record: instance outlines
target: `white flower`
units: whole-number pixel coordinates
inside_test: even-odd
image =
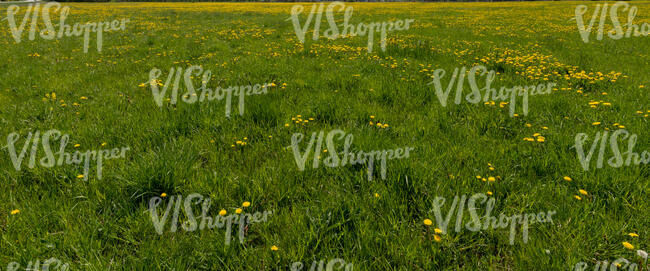
[[[647,260],[648,258],[648,253],[642,250],[637,250],[637,255]]]

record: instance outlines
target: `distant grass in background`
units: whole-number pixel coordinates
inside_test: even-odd
[[[581,261],[613,260],[620,257],[638,261],[637,255],[620,244],[626,241],[647,252],[650,241],[650,169],[649,165],[582,170],[573,147],[575,134],[583,132],[592,136],[617,123],[639,136],[635,151],[650,150],[649,118],[637,113],[650,111],[649,55],[650,41],[645,37],[582,43],[573,16],[577,2],[438,4],[354,4],[353,24],[415,18],[410,30],[390,32],[387,51],[366,52],[367,36],[299,43],[288,18],[292,4],[218,4],[146,3],[72,4],[67,24],[130,19],[125,31],[104,32],[104,49],[98,54],[92,34],[89,52],[84,55],[82,37],[30,41],[24,33],[22,43],[14,42],[6,20],[0,23],[0,146],[0,268],[15,260],[24,267],[28,261],[55,257],[79,270],[288,270],[292,262],[303,261],[308,269],[312,261],[342,258],[359,270],[568,270]],[[253,204],[245,212],[274,211],[268,222],[251,225],[242,246],[237,241],[224,245],[224,229],[157,234],[147,210],[149,199],[162,193],[173,195],[199,193],[212,199],[212,218],[223,208],[231,213],[246,200]],[[450,74],[455,67],[481,65],[499,71],[495,87],[557,82],[559,88],[550,95],[531,96],[529,116],[509,117],[507,106],[461,103],[442,107],[429,83],[434,69],[443,68]],[[520,229],[514,245],[508,245],[508,229],[449,232],[438,242],[433,241],[433,228],[423,225],[424,218],[434,219],[431,206],[436,196],[446,197],[445,215],[454,196],[489,192],[496,198],[495,215],[555,211],[554,223],[532,224],[528,244],[523,244]],[[326,131],[339,128],[354,136],[353,149],[363,151],[415,147],[409,158],[388,161],[388,179],[367,180],[366,166],[298,170],[290,146],[292,134]],[[130,146],[125,159],[108,160],[104,167],[104,178],[98,181],[94,167],[88,182],[77,179],[81,166],[39,167],[15,171],[5,146],[8,133],[20,132],[19,149],[29,131],[52,129],[72,135],[67,151],[110,148]],[[224,101],[156,106],[148,82],[150,69],[161,68],[165,80],[170,68],[200,65],[213,72],[210,88],[272,82],[276,84],[267,95],[246,96],[246,114],[226,118]],[[635,23],[650,22],[650,2],[633,2],[639,9]],[[604,73],[592,80],[569,75],[568,71]],[[547,139],[542,143],[522,140],[538,132]],[[298,115],[315,120],[303,125],[291,120]],[[482,182],[476,176],[501,176],[496,182]],[[386,130],[369,125],[370,120],[391,125]],[[622,74],[614,82],[606,75],[613,71]],[[590,101],[610,102],[591,109]],[[576,201],[579,188],[590,193]],[[247,146],[230,146],[247,137]],[[471,221],[465,212],[463,223]]]

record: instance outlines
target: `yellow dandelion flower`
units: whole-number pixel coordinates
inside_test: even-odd
[[[490,196],[494,194],[490,191],[489,192],[488,190],[487,195],[491,195]]]
[[[601,122],[593,122],[592,125],[596,126],[601,124]]]
[[[432,225],[432,221],[429,219],[424,219],[423,224],[424,222],[424,225],[428,226]]]
[[[248,207],[252,204],[250,202],[246,201],[244,202],[243,202],[242,206],[244,207]]]
[[[576,195],[574,195],[574,198],[578,200],[582,200],[582,198],[580,196]]]
[[[488,181],[493,182],[496,180],[494,177],[488,177]]]
[[[378,193],[374,193],[374,196],[377,198],[379,198],[380,195]]]
[[[632,237],[638,237],[639,235],[635,233],[629,233],[628,235]]]
[[[14,210],[12,210],[10,214],[13,215],[15,215],[19,213],[21,211],[17,209]]]
[[[270,249],[273,251],[277,251],[279,248],[277,246],[273,245]]]
[[[442,238],[438,235],[434,235],[434,240],[437,242],[441,242]]]
[[[79,179],[84,178],[84,175],[82,174],[78,174],[80,175],[77,175],[78,180]]]
[[[580,194],[584,195],[588,195],[588,192],[586,190],[580,189],[579,190]]]
[[[236,214],[241,214],[242,213],[242,209],[241,208],[237,208],[235,211]]]
[[[572,178],[567,176],[565,176],[562,178],[566,181],[572,181]]]
[[[622,242],[623,246],[626,248],[631,250],[634,249],[634,246],[628,242]]]
[[[160,196],[161,197],[163,198],[168,196],[167,195],[166,193],[162,193]]]
[[[438,228],[435,228],[434,231],[436,234],[442,234],[442,230]]]
[[[222,209],[219,213],[219,215],[224,216],[228,213],[227,212],[225,209]]]

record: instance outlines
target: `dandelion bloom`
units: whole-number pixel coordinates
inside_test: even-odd
[[[494,194],[490,191],[489,192],[488,190],[487,195],[491,195],[490,196]]]
[[[161,197],[163,198],[168,196],[167,195],[166,193],[162,193],[160,196]]]
[[[572,178],[571,178],[567,176],[566,176],[562,178],[566,181],[572,181]]]
[[[219,213],[219,215],[224,216],[228,213],[227,212],[225,209],[222,209]]]
[[[436,234],[441,234],[442,232],[442,230],[438,228],[435,228],[434,231]]]
[[[628,242],[622,242],[623,246],[626,248],[631,250],[634,249],[634,246]]]
[[[584,195],[588,195],[588,192],[586,190],[580,189],[579,190],[580,194]]]
[[[235,211],[236,214],[241,214],[242,213],[242,209],[241,208],[237,208]]]
[[[377,198],[380,196],[378,195],[380,194],[376,193],[373,195]]]
[[[11,215],[14,215],[19,213],[21,211],[17,209],[16,209],[11,211]]]
[[[632,237],[638,237],[639,235],[635,233],[629,233],[628,235]]]
[[[578,200],[582,200],[582,198],[580,196],[576,195],[574,195],[574,198]]]
[[[246,201],[244,202],[243,202],[242,206],[244,207],[248,207],[252,204],[250,202]]]
[[[272,251],[277,251],[278,249],[278,247],[274,245],[270,248]]]
[[[441,242],[442,238],[438,235],[434,235],[434,240],[437,242]]]
[[[79,179],[84,178],[84,175],[82,174],[78,174],[80,175],[77,175],[78,180]]]
[[[428,226],[432,225],[432,221],[430,219],[426,219],[423,221],[426,226]]]

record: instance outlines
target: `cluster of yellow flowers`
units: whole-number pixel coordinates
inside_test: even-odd
[[[438,228],[435,228],[434,231],[434,236],[433,234],[434,239],[436,242],[440,242],[442,241],[442,237],[440,235],[442,234],[442,230]],[[431,220],[427,218],[426,220],[425,218],[423,222],[425,226],[430,226],[433,224],[432,220]]]
[[[483,177],[477,174],[476,179],[483,181],[484,182],[490,181],[488,182],[494,182],[498,179],[499,180],[501,180],[501,176],[498,176],[494,177],[494,176]],[[488,163],[488,167],[489,171],[493,171],[495,170],[494,166],[490,163]]]
[[[291,118],[291,121],[295,124],[299,124],[303,125],[303,126],[311,121],[315,121],[315,119],[310,117],[311,118],[305,118],[303,119],[302,115],[296,115],[296,116]],[[291,124],[287,123],[286,122],[285,127],[289,127],[290,125]]]
[[[248,201],[246,201],[242,203],[242,207],[245,208],[252,206],[250,205],[252,204]],[[221,209],[219,213],[219,215],[223,216],[227,215],[227,211],[225,209]],[[235,211],[236,214],[241,214],[243,211],[243,209],[241,208],[236,208]],[[160,197],[163,198],[167,197],[167,194],[165,193],[161,193]]]
[[[533,142],[538,142],[542,143],[545,142],[545,137],[543,136],[539,133],[535,133],[531,136],[533,137],[526,137],[523,139],[524,141]]]
[[[375,118],[375,116],[371,114],[369,124],[371,126],[376,126],[376,127],[381,129],[385,129],[389,127],[389,124],[385,123],[382,124],[381,122],[374,123],[373,121]]]
[[[599,104],[600,105],[606,106],[610,106],[613,105],[609,102],[604,102],[603,100],[597,101],[592,100],[587,104],[589,104],[591,108],[597,108]]]
[[[650,110],[646,110],[648,111],[645,113],[641,110],[635,112],[639,115],[644,115],[642,116],[646,118],[649,117]]]
[[[248,139],[249,138],[245,137],[241,140],[237,140],[237,138],[233,138],[236,140],[234,145],[233,143],[231,146],[232,147],[238,147],[236,146],[242,147],[247,145],[247,141]]]
[[[144,83],[139,84],[138,86],[143,88],[147,87],[147,84],[149,84],[153,86],[157,85],[158,86],[163,86],[162,81],[163,80],[157,79],[152,79],[151,81]]]
[[[615,124],[611,125],[619,129],[624,129],[627,127],[618,123],[613,123]],[[592,125],[595,126],[599,126],[603,123],[601,122],[593,122]],[[610,129],[609,127],[603,126],[605,131],[606,130],[609,131]]]
[[[621,244],[626,248],[632,250],[636,247],[630,243],[626,241]],[[639,236],[638,234],[634,233],[628,233],[627,235],[634,238],[638,238]],[[647,254],[646,255],[647,257]]]
[[[57,101],[57,96],[55,92],[51,92],[53,93],[46,93],[44,98],[43,96],[42,101],[44,102],[53,101]],[[63,99],[59,99],[58,102],[59,102],[61,107],[66,107],[67,105]],[[73,102],[73,104],[72,105],[76,107],[81,105],[81,104],[77,102]],[[80,97],[80,100],[87,100],[88,98],[84,96]],[[50,111],[51,110],[54,108],[50,107]],[[77,114],[79,114],[78,111]]]

